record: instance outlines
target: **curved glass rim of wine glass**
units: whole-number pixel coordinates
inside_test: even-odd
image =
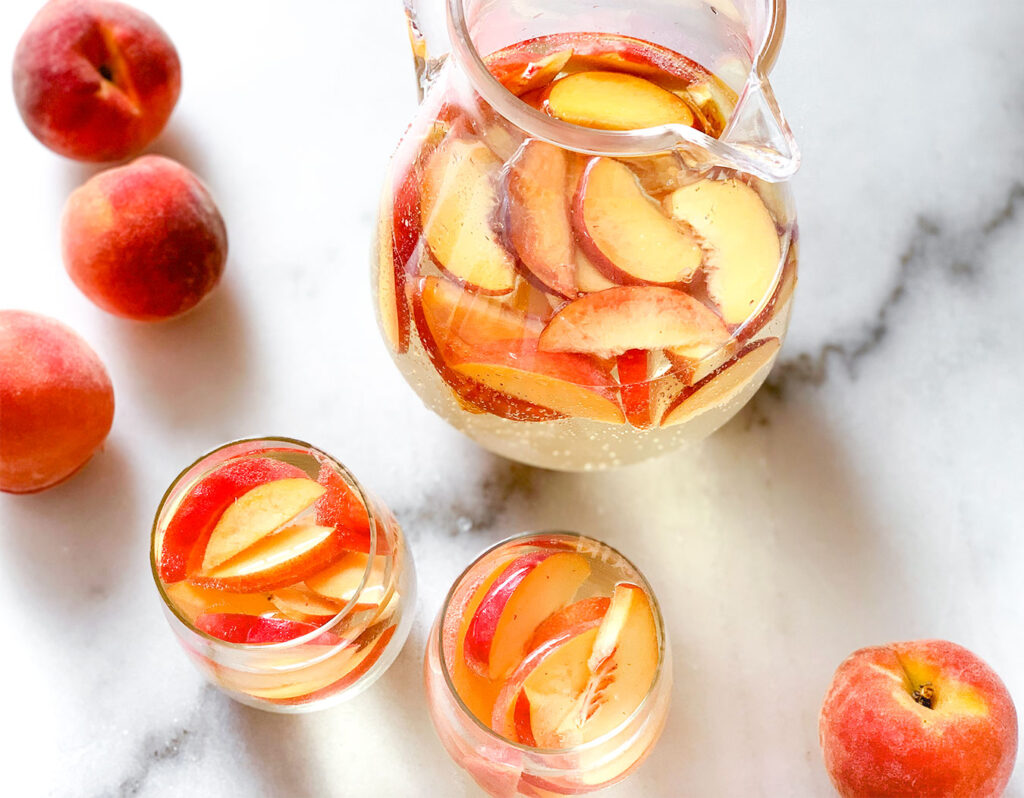
[[[347,467],[327,452],[301,439],[279,436],[252,436],[226,442],[202,454],[178,473],[170,483],[159,503],[155,514],[151,532],[150,553],[151,571],[162,601],[175,617],[186,629],[218,647],[253,652],[286,650],[304,645],[336,626],[353,612],[372,572],[373,562],[377,552],[377,532],[379,523],[371,504],[361,485]],[[270,450],[277,444],[304,449],[311,453],[325,457],[339,472],[350,486],[354,488],[368,515],[370,522],[370,549],[365,567],[358,587],[353,596],[339,612],[328,621],[313,630],[295,638],[274,643],[236,643],[216,637],[198,628],[183,614],[167,594],[159,574],[156,552],[157,533],[164,507],[172,493],[184,476],[204,460],[228,448],[245,444],[266,444],[265,449]],[[343,639],[340,643],[329,648],[327,655],[333,654],[338,648],[350,644]],[[237,455],[241,457],[260,453],[258,448],[251,452]],[[234,459],[229,456],[220,465]],[[196,485],[203,474],[191,484]]]
[[[613,739],[632,723],[648,706],[661,685],[668,652],[668,638],[658,600],[644,574],[632,562],[613,546],[584,534],[565,530],[549,530],[545,531],[529,531],[513,535],[495,543],[479,554],[456,578],[446,596],[438,617],[436,641],[441,669],[448,692],[454,698],[457,709],[489,737],[513,748],[530,754],[546,757],[583,752],[599,747]],[[599,549],[607,550],[622,560],[637,577],[641,587],[650,600],[654,613],[659,642],[657,669],[647,692],[635,709],[616,726],[593,740],[577,745],[564,748],[547,748],[530,746],[504,737],[482,721],[468,708],[454,685],[445,656],[444,635],[445,619],[451,602],[458,588],[473,569],[483,560],[502,547],[512,543],[522,544],[534,538],[549,538],[553,537],[571,538],[596,544]]]
[[[640,156],[657,154],[676,149],[684,142],[722,156],[732,149],[728,144],[691,127],[677,124],[668,124],[637,130],[617,131],[583,127],[558,119],[532,107],[507,89],[488,69],[482,56],[473,43],[464,7],[467,0],[448,0],[448,25],[453,54],[472,81],[477,92],[504,117],[531,136],[548,141],[563,148],[594,155],[623,156]],[[786,0],[765,0],[771,4],[772,13],[763,44],[752,60],[750,71],[764,78],[775,64],[784,34],[786,17]]]

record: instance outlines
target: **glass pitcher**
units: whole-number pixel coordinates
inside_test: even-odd
[[[738,412],[765,380],[785,336],[796,279],[796,217],[788,181],[799,165],[799,152],[766,80],[784,31],[785,0],[405,0],[421,100],[418,112],[393,156],[380,207],[373,283],[380,327],[398,368],[429,407],[483,446],[509,458],[549,469],[588,470],[635,462],[709,435]]]

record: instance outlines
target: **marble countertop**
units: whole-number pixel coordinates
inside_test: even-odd
[[[928,635],[956,640],[987,659],[1023,703],[1024,435],[1024,322],[1024,61],[1018,56],[1024,9],[1008,2],[791,2],[788,36],[775,75],[776,91],[804,150],[804,166],[796,181],[802,233],[802,272],[790,337],[771,380],[748,409],[713,438],[688,451],[611,473],[573,476],[521,467],[483,452],[424,409],[390,362],[376,330],[368,294],[368,252],[377,191],[388,156],[414,109],[413,78],[399,3],[246,3],[140,0],[174,38],[184,64],[184,94],[155,150],[184,161],[207,181],[227,220],[232,250],[224,283],[198,311],[176,322],[148,326],[119,321],[95,309],[66,278],[59,257],[58,219],[66,194],[94,171],[43,150],[22,126],[9,91],[0,93],[0,305],[44,311],[76,327],[104,357],[114,380],[118,414],[105,450],[77,478],[40,496],[0,497],[4,793],[19,796],[474,796],[477,788],[444,754],[427,716],[420,675],[426,629],[454,575],[483,547],[518,530],[576,528],[621,547],[647,573],[666,609],[675,662],[675,703],[664,737],[644,767],[606,795],[797,798],[831,795],[818,750],[815,718],[834,668],[853,648]],[[182,465],[220,441],[256,433],[280,433],[313,441],[338,456],[397,512],[414,549],[421,585],[417,622],[402,656],[374,688],[347,705],[313,716],[275,716],[239,706],[203,684],[163,621],[146,559],[150,519],[163,490]],[[0,63],[6,63],[37,2],[0,3]],[[1007,794],[1024,797],[1024,766]]]

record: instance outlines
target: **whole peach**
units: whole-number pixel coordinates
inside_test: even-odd
[[[1014,766],[1018,742],[1017,719],[1013,702],[1000,678],[981,660],[965,648],[946,641],[924,640],[863,649],[852,654],[837,670],[821,711],[819,730],[826,768],[838,792],[845,798],[997,798],[1004,791]]]
[[[147,15],[127,5],[107,0],[51,0],[34,17],[16,47],[13,66],[13,85],[17,107],[27,127],[45,146],[64,156],[85,161],[118,161],[139,152],[162,131],[177,101],[181,85],[180,61],[174,46],[162,29]]]
[[[165,157],[150,155],[96,175],[73,192],[66,203],[62,225],[62,251],[66,269],[77,287],[100,308],[119,316],[139,320],[158,320],[181,314],[194,306],[218,283],[227,258],[227,237],[223,219],[204,185],[187,168]]]
[[[0,491],[19,493],[39,491],[61,482],[83,466],[105,439],[111,427],[114,410],[114,397],[111,382],[103,363],[85,341],[69,328],[54,319],[26,311],[0,310]]]

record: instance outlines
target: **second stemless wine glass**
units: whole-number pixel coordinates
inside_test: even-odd
[[[548,468],[586,470],[638,461],[707,435],[730,419],[755,393],[775,361],[787,328],[796,276],[796,215],[788,181],[798,166],[797,148],[766,79],[781,40],[785,7],[783,0],[597,0],[434,0],[432,4],[407,2],[423,100],[392,161],[380,208],[374,275],[375,298],[381,328],[398,368],[429,407],[484,446],[513,459]],[[446,27],[428,13],[428,6],[447,11]]]
[[[393,662],[407,638],[415,605],[415,571],[402,531],[390,511],[366,492],[342,464],[310,444],[287,438],[237,440],[204,455],[173,480],[157,511],[152,534],[151,563],[167,620],[182,646],[206,678],[233,698],[256,708],[285,713],[309,712],[344,701],[371,685]]]
[[[486,551],[464,571],[452,587],[428,637],[424,673],[429,708],[436,730],[450,756],[490,795],[498,797],[581,794],[601,789],[627,777],[648,755],[661,732],[668,713],[672,686],[670,650],[658,604],[644,576],[617,551],[595,540],[572,533],[533,533],[511,538]]]

